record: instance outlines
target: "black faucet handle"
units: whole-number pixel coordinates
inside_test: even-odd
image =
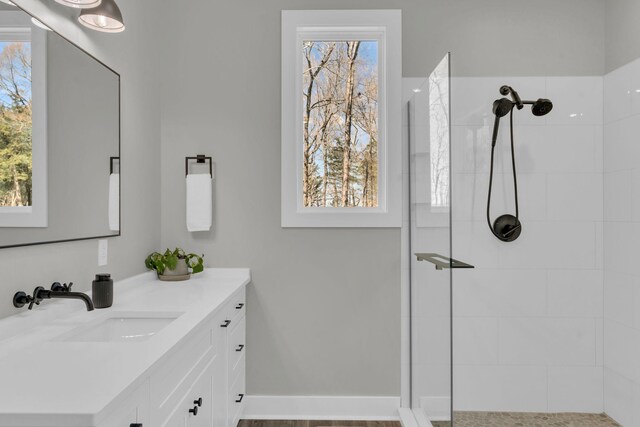
[[[67,286],[67,284],[62,284],[59,282],[54,282],[51,287],[51,290],[55,292],[70,292],[74,282],[70,282]]]
[[[44,299],[44,293],[47,292],[44,287],[40,286],[38,286],[34,289],[33,294],[33,298],[37,304]]]
[[[34,291],[33,296],[30,296],[29,299],[29,303],[28,310],[32,310],[34,304],[39,305],[41,300],[38,295],[39,289],[37,289],[42,287],[37,287]]]
[[[32,297],[28,295],[24,292],[20,291],[15,293],[13,300],[13,306],[17,308],[21,308],[25,305],[31,303],[32,299]]]

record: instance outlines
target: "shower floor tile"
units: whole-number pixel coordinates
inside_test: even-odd
[[[456,412],[454,415],[455,427],[622,427],[617,423],[605,414],[561,413],[554,414],[540,413],[521,413],[499,412]],[[450,427],[450,422],[440,422],[432,421],[433,427]]]

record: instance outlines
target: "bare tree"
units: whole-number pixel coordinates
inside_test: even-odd
[[[364,149],[360,165],[362,176],[362,201],[364,206],[369,207],[377,206],[377,187],[378,165],[378,83],[377,74],[372,73],[362,80],[362,90],[358,95],[355,105],[355,111],[354,118],[356,125],[362,129],[369,137],[369,141],[367,145]]]
[[[305,42],[304,47],[305,68],[303,78],[304,119],[303,128],[304,147],[303,152],[304,171],[303,176],[304,206],[341,207],[361,206],[366,207],[377,206],[378,140],[377,122],[378,112],[378,93],[377,64],[374,56],[362,50],[363,42],[355,41],[339,42]]]
[[[0,206],[30,206],[32,202],[32,152],[31,131],[32,127],[31,102],[31,57],[29,43],[8,43],[0,53]]]
[[[314,64],[312,54],[314,46],[314,42],[307,42],[304,47],[304,51],[307,69],[305,71],[305,75],[306,91],[304,92],[305,100],[305,104],[303,130],[304,134],[303,169],[304,206],[308,206],[311,204],[312,188],[314,185],[312,177],[312,165],[314,156],[319,148],[318,141],[318,132],[311,136],[310,129],[311,116],[313,109],[329,101],[325,100],[319,100],[314,103],[313,100],[314,87],[316,79],[330,58],[335,47],[335,43],[328,43],[318,64]],[[328,125],[324,124],[325,128]]]
[[[343,164],[341,203],[342,206],[348,206],[348,195],[350,179],[351,155],[352,143],[351,139],[352,129],[353,99],[353,93],[355,85],[355,81],[356,61],[360,45],[360,41],[351,41],[347,43],[347,56],[348,60],[347,71],[347,80],[345,90],[344,121],[344,141]]]

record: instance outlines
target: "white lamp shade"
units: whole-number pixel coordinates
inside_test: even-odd
[[[101,4],[101,0],[54,0],[58,3],[69,7],[76,8],[91,8],[99,6]]]
[[[121,12],[114,0],[102,0],[102,3],[98,6],[94,8],[82,10],[78,19],[81,24],[94,30],[110,33],[116,33],[124,31],[125,27]]]

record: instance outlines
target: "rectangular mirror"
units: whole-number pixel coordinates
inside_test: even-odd
[[[119,74],[20,9],[0,2],[0,248],[115,236],[120,234],[120,78]]]

